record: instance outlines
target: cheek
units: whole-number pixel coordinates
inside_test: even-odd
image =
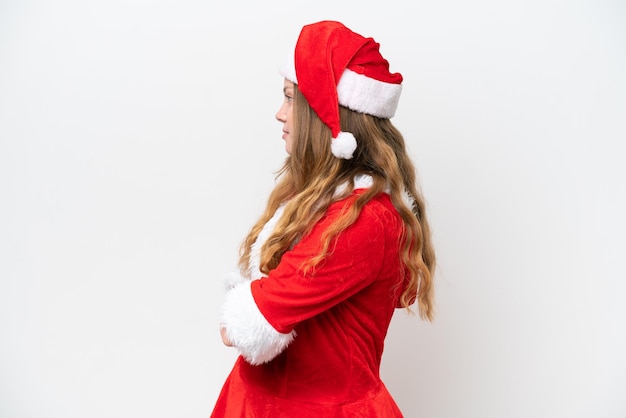
[[[293,105],[289,105],[287,109],[287,117],[289,121],[291,121],[293,117]]]
[[[287,122],[286,124],[290,133],[292,138],[295,134],[295,128],[296,124],[293,118],[292,118],[290,114],[288,118],[287,117]]]

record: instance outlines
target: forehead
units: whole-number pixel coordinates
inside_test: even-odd
[[[287,79],[284,79],[284,90],[291,89],[295,88],[294,87],[294,83]]]

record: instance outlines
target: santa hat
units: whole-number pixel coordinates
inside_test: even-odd
[[[366,38],[350,30],[340,22],[332,21],[322,21],[302,27],[294,52],[279,72],[282,76],[297,84],[299,89],[318,116],[331,130],[333,139],[331,145],[331,149],[336,158],[351,159],[357,144],[352,133],[342,132],[340,127],[339,104],[358,112],[372,115],[383,118],[391,118],[395,113],[402,88],[401,84],[403,79],[401,73],[389,73],[389,62],[383,58],[379,51],[379,44],[372,38]]]

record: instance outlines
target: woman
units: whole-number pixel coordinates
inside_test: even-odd
[[[406,152],[403,137],[388,119],[394,115],[401,90],[402,75],[389,72],[389,64],[379,53],[379,43],[355,33],[339,22],[323,21],[302,27],[291,61],[282,69],[285,100],[275,117],[283,124],[283,137],[288,155],[265,211],[241,245],[240,270],[227,278],[227,293],[220,317],[223,342],[238,349],[241,354],[223,387],[211,417],[319,418],[324,417],[403,417],[379,376],[384,340],[395,308],[409,308],[415,301],[421,318],[432,321],[434,256],[423,200],[417,190],[414,167]]]

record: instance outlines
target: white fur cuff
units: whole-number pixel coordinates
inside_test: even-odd
[[[249,279],[241,275],[240,270],[235,268],[228,273],[224,279],[223,283],[224,283],[225,290],[229,290],[241,283],[249,281]]]
[[[251,293],[250,282],[245,282],[237,285],[227,292],[225,301],[221,308],[220,322],[221,326],[226,329],[226,334],[231,343],[237,348],[245,359],[252,365],[257,365],[268,362],[282,352],[295,337],[295,331],[286,334],[280,333],[273,328],[265,318],[258,308]]]

